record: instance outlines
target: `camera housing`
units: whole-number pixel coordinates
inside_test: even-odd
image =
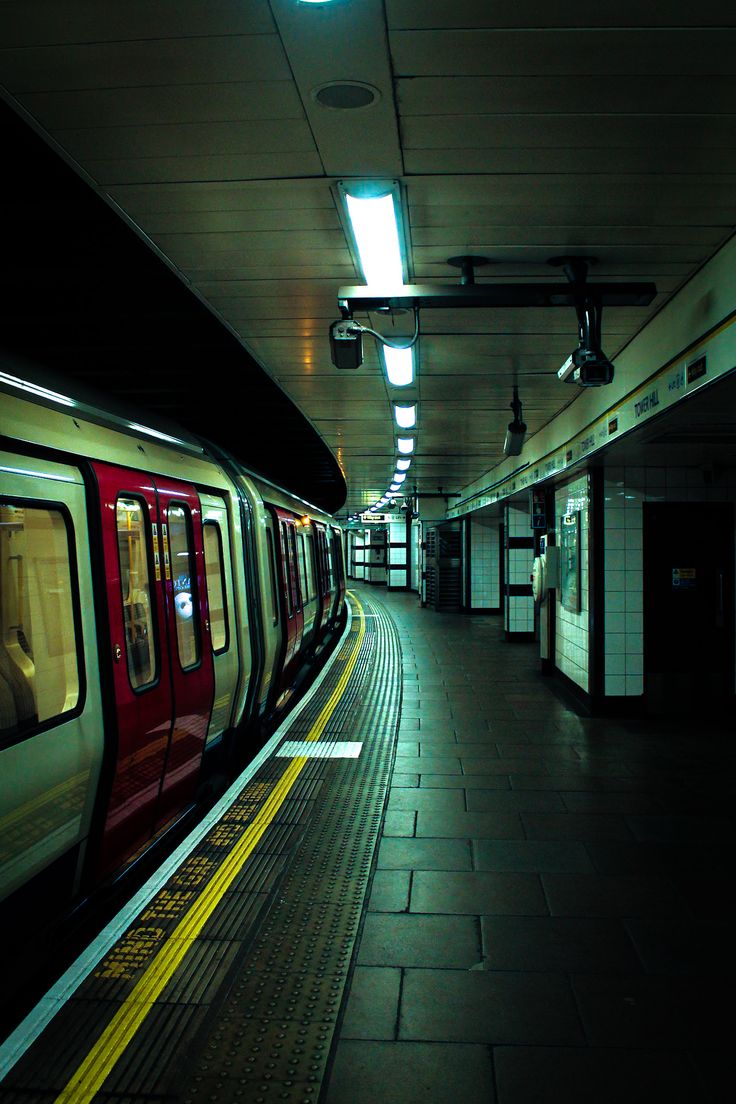
[[[362,336],[360,331],[352,320],[339,320],[330,324],[329,335],[331,356],[332,362],[337,369],[358,369],[363,361],[362,342]]]

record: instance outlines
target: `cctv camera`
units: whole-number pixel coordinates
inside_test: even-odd
[[[363,362],[361,331],[352,320],[340,320],[331,324],[329,331],[331,358],[334,365],[339,369],[357,369]]]
[[[503,449],[506,456],[517,456],[521,454],[525,438],[527,428],[526,424],[517,420],[509,422],[504,442]]]
[[[581,345],[571,355],[557,373],[560,380],[567,382],[573,382],[583,387],[603,386],[611,383],[614,376],[614,369],[612,364],[605,356],[600,348],[587,347]]]

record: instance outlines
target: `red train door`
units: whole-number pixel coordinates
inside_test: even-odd
[[[108,661],[112,676],[117,740],[112,763],[112,785],[106,817],[101,858],[102,870],[115,868],[193,796],[213,695],[212,662],[204,599],[202,540],[198,498],[193,487],[168,481],[158,488],[150,475],[100,463],[94,465],[99,488],[103,550],[110,634]]]
[[[303,614],[301,590],[299,583],[295,523],[294,516],[274,507],[276,518],[284,607],[284,655],[281,680],[277,702],[280,702],[291,687],[297,668],[303,633],[304,618]]]
[[[194,797],[214,695],[214,668],[207,606],[201,509],[198,494],[193,486],[158,476],[156,480],[163,549],[168,639],[168,651],[173,699],[172,724],[157,813],[157,825],[164,824]],[[166,563],[168,551],[170,574]]]

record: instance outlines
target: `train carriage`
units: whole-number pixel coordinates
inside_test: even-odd
[[[0,464],[0,901],[29,886],[50,885],[61,903],[124,868],[198,802],[205,786],[225,779],[251,758],[264,727],[286,706],[314,656],[324,647],[344,608],[344,573],[325,564],[316,542],[340,531],[315,508],[248,472],[216,447],[95,412],[56,395],[38,403],[8,390],[0,392],[3,431]]]

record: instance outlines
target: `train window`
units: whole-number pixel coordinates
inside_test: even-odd
[[[299,550],[300,573],[302,580],[302,595],[304,604],[308,603],[310,599],[310,582],[306,554],[306,537],[303,532],[299,532],[298,536]]]
[[[78,607],[73,582],[70,537],[66,516],[58,509],[0,503],[0,734],[5,737],[18,735],[74,710],[81,699],[75,611]]]
[[[194,561],[190,511],[185,505],[172,503],[167,508],[168,528],[173,581],[175,619],[178,651],[180,663],[183,670],[192,669],[200,660],[200,645],[195,612],[197,608],[196,595],[196,574]]]
[[[282,550],[282,563],[284,586],[287,603],[287,613],[289,618],[293,617],[293,603],[291,579],[290,561],[287,534],[287,526],[285,522],[281,522],[281,528]]]
[[[206,581],[212,646],[215,653],[220,655],[229,649],[229,629],[227,616],[225,576],[222,549],[222,538],[220,528],[216,522],[208,521],[203,525]]]
[[[344,579],[344,573],[343,552],[341,535],[338,530],[332,529],[333,554],[333,558],[336,580],[340,584]]]
[[[130,497],[119,497],[116,504],[117,538],[128,673],[132,689],[138,690],[155,682],[158,674],[150,586],[149,560],[146,523],[147,511],[144,502]]]
[[[317,592],[317,584],[315,574],[314,539],[312,534],[305,534],[306,560],[306,565],[305,576],[309,581],[309,592],[313,597]]]
[[[289,556],[291,564],[293,568],[292,579],[292,583],[294,591],[294,603],[297,610],[302,609],[299,561],[297,554],[295,528],[293,525],[288,526],[289,550]]]
[[[275,567],[275,555],[273,535],[271,528],[267,526],[266,531],[266,537],[268,549],[268,557],[272,611],[272,622],[274,626],[278,623],[278,608],[277,589]]]
[[[330,540],[325,539],[326,553],[326,573],[328,589],[332,590],[334,587],[334,572],[333,563],[332,544]]]

